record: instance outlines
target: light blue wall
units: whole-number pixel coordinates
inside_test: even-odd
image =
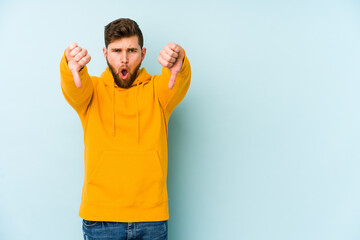
[[[112,20],[121,17],[130,17],[138,22],[143,31],[148,52],[143,66],[152,74],[160,73],[161,68],[157,61],[158,52],[170,41],[177,42],[185,48],[192,65],[192,84],[187,96],[171,116],[169,128],[169,168],[168,183],[170,203],[169,240],[197,239],[294,240],[360,240],[360,56],[360,2],[354,0],[300,1],[228,1],[224,3],[208,1],[69,1],[2,1],[0,3],[0,147],[0,239],[69,240],[82,238],[81,221],[78,215],[83,177],[83,144],[81,124],[74,110],[67,104],[62,95],[59,82],[59,62],[64,50],[70,42],[75,41],[89,50],[92,60],[88,66],[91,75],[99,75],[106,66],[101,50],[103,46],[103,27]]]

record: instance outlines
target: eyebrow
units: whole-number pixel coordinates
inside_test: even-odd
[[[129,50],[137,51],[139,49],[135,48],[127,48],[126,50],[130,51]],[[122,50],[121,48],[112,48],[111,51],[115,51]]]

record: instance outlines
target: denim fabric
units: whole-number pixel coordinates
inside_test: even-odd
[[[83,227],[84,240],[133,240],[167,240],[168,226],[168,221],[152,222],[136,222],[132,223],[116,222],[111,222],[91,221],[83,220]]]

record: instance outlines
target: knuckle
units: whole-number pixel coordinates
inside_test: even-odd
[[[68,46],[69,50],[73,50],[77,45],[77,43],[75,42],[73,42]]]
[[[76,56],[77,55],[79,51],[78,48],[74,48],[71,52],[72,57],[73,56]]]

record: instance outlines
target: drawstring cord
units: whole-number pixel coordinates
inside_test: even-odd
[[[113,84],[112,87],[112,97],[113,113],[113,136],[115,136],[115,88]]]
[[[137,110],[136,108],[137,112],[137,141],[139,144],[139,114],[138,99],[138,94],[139,86],[139,82],[137,82],[137,86],[136,97],[136,106]]]
[[[139,144],[140,136],[140,129],[139,112],[138,94],[139,90],[139,81],[137,82],[136,99],[136,110],[137,124],[136,129],[137,127],[137,141]],[[116,118],[115,120],[115,88],[113,84],[112,85],[112,100],[113,120],[112,118],[113,122],[112,126],[113,136],[117,135],[116,134],[115,127]]]

